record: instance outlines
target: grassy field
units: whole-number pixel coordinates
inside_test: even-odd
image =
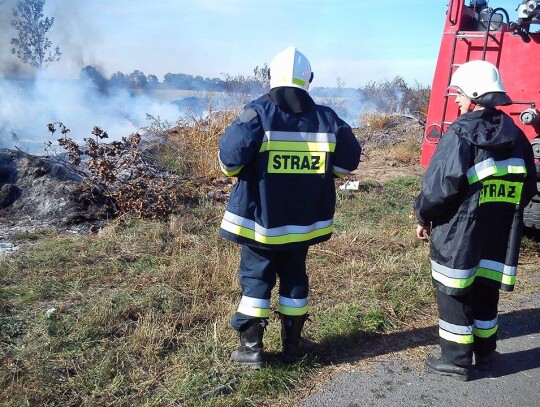
[[[335,233],[330,241],[310,248],[308,264],[311,286],[309,320],[305,328],[305,355],[299,363],[291,366],[280,363],[280,335],[278,317],[272,317],[265,336],[268,363],[264,369],[255,371],[236,366],[229,361],[230,352],[237,347],[237,335],[229,326],[229,318],[235,310],[241,296],[236,277],[240,247],[217,237],[217,231],[225,204],[204,195],[182,206],[175,216],[166,221],[137,220],[113,223],[95,234],[79,236],[42,231],[17,237],[21,242],[32,241],[31,246],[0,262],[0,405],[7,406],[266,406],[285,405],[328,367],[388,352],[388,346],[382,344],[387,336],[435,322],[434,299],[428,269],[428,247],[416,239],[412,203],[419,189],[419,176],[402,175],[383,181],[364,177],[359,169],[352,177],[361,181],[358,191],[339,191]],[[416,340],[412,334],[399,340],[399,348],[404,349]],[[525,240],[525,251],[535,252],[539,249],[534,241]],[[272,307],[277,308],[275,292]],[[394,154],[386,148],[384,154]]]

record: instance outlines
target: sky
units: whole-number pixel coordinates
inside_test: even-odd
[[[409,85],[431,85],[444,24],[448,2],[455,0],[207,0],[45,0],[44,16],[56,18],[54,25],[47,35],[54,47],[59,46],[63,54],[60,61],[51,63],[44,71],[37,74],[11,54],[10,41],[16,34],[11,26],[12,10],[18,0],[0,0],[0,147],[13,145],[14,140],[34,140],[38,146],[46,136],[45,124],[60,121],[68,125],[80,140],[87,136],[93,125],[99,125],[118,139],[148,124],[146,113],[171,121],[178,119],[178,108],[165,101],[146,94],[136,95],[123,90],[104,96],[88,83],[55,79],[79,79],[81,68],[89,65],[94,66],[108,78],[118,71],[128,75],[136,70],[157,76],[160,82],[166,73],[181,73],[210,78],[253,74],[253,68],[269,64],[277,53],[289,46],[296,46],[310,61],[315,75],[311,88],[341,86],[356,89],[369,83],[389,81],[400,75]],[[503,6],[513,12],[521,0],[491,0],[488,5],[495,7]],[[10,79],[14,74],[31,76],[34,80],[21,86]],[[351,110],[354,119],[361,110],[360,106]]]
[[[165,73],[181,73],[221,78],[225,75],[251,75],[255,67],[270,63],[275,54],[290,45],[295,46],[307,56],[315,73],[314,86],[335,86],[339,78],[346,87],[358,87],[372,81],[390,80],[399,75],[409,83],[431,84],[443,28],[448,0],[248,0],[47,0],[44,15],[55,17],[55,23],[48,36],[64,53],[60,62],[51,64],[47,71],[48,75],[60,77],[77,77],[81,67],[88,65],[96,66],[109,76],[115,72],[131,73],[136,69],[157,76],[161,81]],[[9,40],[13,33],[9,23],[14,0],[0,0],[0,38],[0,63],[12,63],[16,58],[9,53]],[[501,3],[509,10],[515,9],[520,0],[506,1],[489,1],[494,8]]]
[[[314,86],[335,86],[339,77],[347,87],[358,87],[371,81],[389,80],[399,75],[411,83],[431,84],[448,0],[396,0],[374,1],[352,0],[133,0],[47,0],[44,15],[56,17],[56,21],[48,36],[64,53],[60,62],[51,64],[47,71],[48,75],[77,77],[82,66],[91,65],[98,67],[109,76],[116,71],[130,73],[135,69],[158,76],[161,82],[165,73],[182,73],[220,78],[223,74],[238,75],[250,75],[255,67],[270,63],[275,54],[290,45],[295,46],[307,56],[315,73]],[[12,34],[9,22],[11,6],[16,0],[8,0],[0,7],[3,18],[1,29],[4,34]],[[3,39],[0,49],[5,61],[12,61],[15,57],[8,52],[10,35],[2,35]]]

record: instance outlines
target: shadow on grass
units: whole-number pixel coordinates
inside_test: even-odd
[[[303,347],[309,358],[314,358],[322,365],[333,365],[358,361],[370,357],[378,356],[429,345],[439,345],[438,326],[432,326],[385,334],[369,333],[360,331],[345,335],[330,336],[319,343],[304,340]],[[540,333],[540,309],[533,308],[529,309],[519,310],[499,315],[499,341],[512,338],[517,338]],[[493,372],[498,376],[503,376],[540,367],[540,347],[529,349],[522,349],[523,345],[520,341],[513,341],[510,347],[515,348],[515,352],[508,352],[497,355],[496,361],[497,369]]]

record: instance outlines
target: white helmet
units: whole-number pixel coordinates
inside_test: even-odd
[[[275,56],[270,66],[270,89],[283,86],[300,88],[307,91],[312,80],[313,75],[310,64],[307,58],[300,52],[296,48],[291,46],[282,51]]]
[[[502,105],[507,105],[512,103],[506,92],[502,79],[498,70],[494,65],[489,62],[481,60],[473,60],[462,65],[453,73],[449,87],[455,88],[474,102],[485,106],[492,107]]]

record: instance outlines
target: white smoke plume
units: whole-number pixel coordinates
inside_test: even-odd
[[[111,141],[127,136],[144,126],[149,124],[146,119],[147,114],[174,122],[179,116],[179,111],[176,106],[159,102],[145,95],[132,96],[125,90],[117,90],[107,95],[98,92],[92,82],[83,80],[60,80],[42,79],[38,76],[32,80],[8,80],[0,76],[0,147],[7,148],[18,147],[25,151],[35,154],[43,153],[46,140],[55,141],[59,134],[51,135],[46,128],[48,123],[63,122],[71,131],[69,135],[78,143],[82,143],[84,138],[91,137],[91,132],[94,126],[98,126],[108,132]]]
[[[117,140],[132,133],[149,124],[147,120],[147,114],[172,122],[176,122],[181,112],[172,104],[158,101],[143,93],[135,95],[123,89],[110,89],[106,92],[101,92],[88,78],[74,79],[54,79],[46,72],[36,72],[30,65],[21,63],[11,52],[10,40],[15,36],[15,30],[11,29],[12,12],[17,0],[0,0],[0,92],[0,148],[19,148],[30,153],[39,154],[44,152],[45,143],[49,140],[55,141],[59,134],[51,135],[46,128],[48,123],[63,122],[71,131],[69,135],[77,142],[82,143],[84,138],[91,137],[91,132],[94,126],[98,126],[109,133],[108,141]],[[59,45],[63,54],[60,62],[52,62],[76,72],[88,64],[98,65],[87,52],[83,42],[90,41],[81,34],[80,25],[84,25],[84,19],[76,19],[77,11],[74,2],[62,2],[62,9],[52,2],[52,6],[44,11],[45,16],[54,16],[56,20],[51,33],[56,30],[60,35],[50,36],[54,46]],[[80,22],[78,28],[74,21]],[[70,18],[63,18],[69,13]]]

